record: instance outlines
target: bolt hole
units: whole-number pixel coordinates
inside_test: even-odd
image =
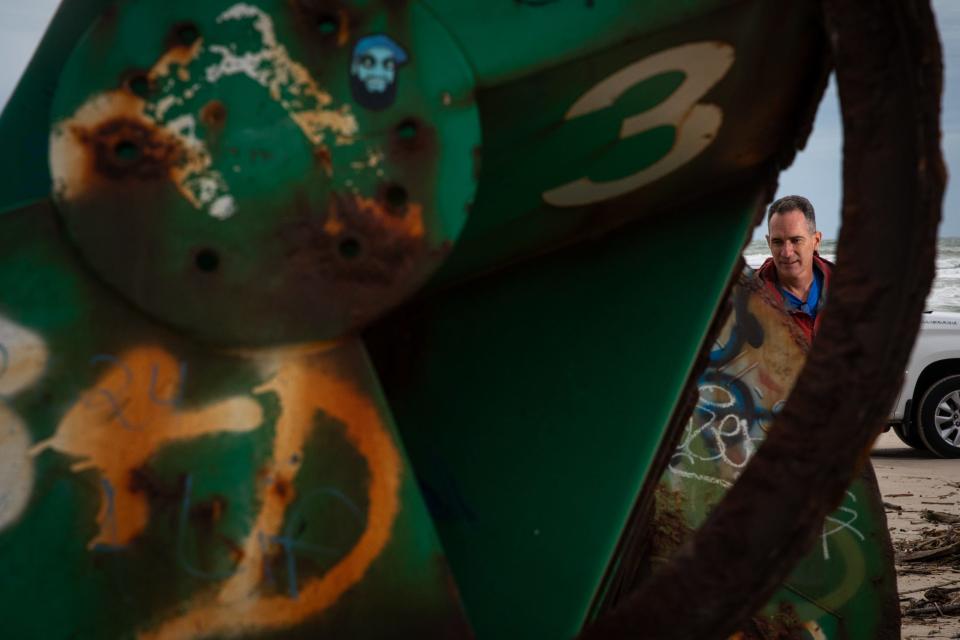
[[[113,147],[114,156],[122,163],[131,163],[136,161],[140,155],[140,149],[134,142],[127,140],[122,140]]]
[[[212,100],[203,106],[200,112],[200,118],[203,123],[209,127],[216,127],[222,125],[226,118],[227,113],[226,108],[220,100]]]
[[[415,120],[409,119],[401,122],[396,126],[396,135],[402,140],[411,140],[416,137],[419,128],[418,124]]]
[[[361,247],[360,243],[356,238],[349,237],[339,241],[338,250],[341,256],[346,259],[355,259],[361,254]]]
[[[316,22],[317,28],[320,34],[325,37],[329,37],[338,33],[340,28],[340,21],[337,15],[329,13],[323,13],[318,16]]]
[[[183,45],[188,46],[192,45],[200,36],[199,28],[192,24],[189,23],[180,25],[176,29],[176,37],[178,42]]]
[[[392,215],[401,216],[406,213],[406,206],[408,202],[408,194],[406,190],[403,186],[396,184],[391,184],[384,190],[384,197],[388,210]]]
[[[150,82],[147,76],[143,74],[138,74],[128,79],[128,89],[134,94],[142,98],[148,98],[150,91]]]
[[[209,273],[215,271],[219,268],[220,258],[217,252],[211,249],[201,249],[196,254],[194,259],[196,267],[201,271]]]

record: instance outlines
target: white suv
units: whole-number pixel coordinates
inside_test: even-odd
[[[909,361],[903,385],[888,421],[903,442],[914,448],[928,450],[942,457],[960,457],[960,313],[944,312],[926,312]]]

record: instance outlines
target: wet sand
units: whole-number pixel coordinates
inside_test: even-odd
[[[915,450],[902,443],[890,430],[879,438],[874,448],[872,459],[884,501],[890,505],[886,511],[892,539],[896,548],[931,540],[951,529],[950,525],[932,523],[922,517],[922,511],[927,510],[960,516],[960,459],[948,460],[937,458],[931,454]],[[960,588],[960,555],[929,562],[905,562],[898,553],[897,572],[902,605],[910,604],[905,598],[923,598],[925,590],[935,586],[943,586],[947,589]],[[960,638],[960,612],[950,615],[936,616],[928,618],[903,617],[902,639]]]

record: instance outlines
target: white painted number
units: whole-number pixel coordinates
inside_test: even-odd
[[[722,122],[723,114],[719,106],[695,102],[726,75],[734,60],[734,48],[726,43],[710,41],[689,44],[665,50],[633,63],[603,80],[579,98],[565,114],[566,121],[610,107],[628,90],[643,81],[667,72],[680,71],[686,74],[684,81],[669,98],[648,111],[626,118],[621,124],[619,140],[662,126],[676,127],[675,143],[669,153],[652,165],[624,178],[598,183],[584,177],[545,192],[543,196],[546,203],[560,207],[580,206],[614,198],[635,190],[668,174],[697,156],[714,140]]]

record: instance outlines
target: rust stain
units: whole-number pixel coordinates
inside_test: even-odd
[[[242,432],[254,429],[262,423],[262,409],[256,401],[248,397],[231,398],[197,410],[182,410],[156,399],[175,397],[181,383],[179,363],[161,347],[141,346],[126,353],[68,410],[52,437],[37,444],[31,449],[31,456],[51,449],[76,459],[70,469],[75,472],[94,470],[101,474],[100,507],[97,517],[99,531],[88,545],[89,549],[99,544],[119,546],[129,544],[147,525],[149,514],[147,495],[137,483],[129,481],[135,471],[166,445],[215,433]]]
[[[217,217],[229,217],[233,207],[224,179],[218,172],[210,169],[212,159],[205,145],[196,137],[193,116],[186,115],[161,125],[148,115],[148,105],[143,99],[124,90],[115,90],[92,97],[70,118],[53,127],[50,142],[50,160],[55,192],[59,198],[68,201],[74,200],[89,190],[100,178],[119,179],[130,177],[146,178],[167,176],[185,199],[198,209],[209,205],[211,214]],[[126,152],[117,147],[126,144]]]
[[[227,113],[226,107],[222,101],[218,100],[211,100],[201,109],[200,118],[202,123],[211,128],[217,128],[222,127],[226,119]]]
[[[221,496],[217,496],[209,500],[195,504],[191,507],[189,515],[190,519],[195,523],[207,526],[212,526],[221,520],[226,509],[226,501]]]
[[[218,539],[226,546],[227,546],[231,554],[234,565],[238,565],[244,560],[244,552],[242,547],[230,538],[222,534],[217,534]]]
[[[688,524],[683,510],[684,494],[680,491],[671,490],[661,484],[657,486],[654,499],[653,531],[651,541],[651,552],[653,557],[661,559],[667,558],[677,551],[689,538],[693,531],[692,527]]]
[[[436,155],[438,148],[437,135],[435,129],[428,123],[416,117],[410,117],[403,120],[395,126],[390,137],[388,151],[396,162],[409,162],[428,158]]]
[[[746,361],[758,363],[758,381],[772,391],[782,394],[792,389],[806,358],[805,349],[795,340],[791,339],[795,330],[793,321],[778,308],[767,304],[761,296],[751,295],[748,304],[748,310],[771,335],[757,348],[748,345],[744,348]]]
[[[332,177],[333,173],[333,169],[332,156],[328,147],[322,144],[314,147],[313,150],[313,156],[315,161],[323,170],[328,177]]]
[[[86,102],[70,119],[56,125],[52,128],[49,153],[55,193],[61,198],[68,201],[75,199],[84,193],[98,175],[95,170],[96,162],[89,144],[95,131],[104,123],[113,120],[123,120],[131,126],[136,125],[151,131],[155,125],[141,113],[146,103],[143,99],[125,91],[118,90],[98,95]]]
[[[118,180],[135,178],[145,180],[169,177],[172,169],[183,154],[183,148],[176,139],[139,119],[121,116],[103,122],[91,131],[77,127],[73,130],[76,139],[89,148],[95,170],[102,176]]]
[[[292,488],[289,480],[285,478],[278,478],[273,482],[272,487],[273,493],[282,500],[287,500],[291,494]],[[298,459],[291,455],[291,460]]]
[[[343,7],[338,10],[339,22],[339,26],[337,36],[337,46],[343,46],[349,42],[350,36],[350,22],[349,15]]]
[[[317,215],[306,206],[295,220],[283,226],[278,232],[286,247],[286,263],[292,278],[306,282],[305,286],[351,286],[343,295],[355,300],[359,295],[382,295],[384,289],[406,281],[422,262],[427,253],[422,204],[415,202],[406,203],[404,216],[396,215],[384,201],[353,194],[335,193],[330,197],[325,215]]]
[[[344,224],[340,217],[336,215],[329,215],[323,225],[323,229],[325,233],[331,236],[338,236],[342,234],[345,228]]]
[[[277,425],[271,465],[266,475],[275,481],[260,490],[261,509],[248,537],[240,546],[243,562],[238,571],[223,583],[217,591],[199,596],[186,613],[139,635],[143,640],[158,640],[191,637],[225,636],[282,629],[296,624],[332,606],[346,590],[358,583],[389,541],[393,525],[400,507],[398,496],[401,468],[399,453],[375,403],[367,393],[326,366],[323,358],[294,357],[281,363],[274,378],[256,391],[274,393],[279,397],[282,411]],[[258,590],[265,581],[264,568],[279,549],[262,545],[262,539],[279,535],[287,508],[296,496],[292,484],[278,493],[276,478],[294,478],[300,466],[305,442],[312,430],[316,411],[322,411],[346,425],[346,437],[366,461],[369,470],[368,499],[369,508],[365,530],[349,553],[323,576],[305,580],[296,599],[283,595],[261,595]]]
[[[183,82],[190,81],[189,65],[197,58],[203,48],[203,39],[199,38],[189,45],[175,43],[163,54],[153,66],[148,74],[150,79],[154,81],[171,75],[173,68],[177,66],[177,78]]]
[[[357,195],[352,197],[352,202],[348,201],[346,206],[341,205],[333,207],[331,211],[331,217],[342,217],[346,211],[350,215],[356,211],[361,211],[365,216],[373,219],[388,233],[395,236],[413,239],[420,239],[424,236],[423,208],[420,203],[413,202],[405,205],[405,214],[401,216],[396,215],[389,205],[382,200]]]
[[[761,369],[758,373],[758,379],[761,384],[762,385],[773,393],[779,395],[785,395],[786,390],[782,387],[767,373],[765,369]]]

